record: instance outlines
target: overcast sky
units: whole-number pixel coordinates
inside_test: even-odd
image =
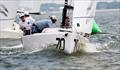
[[[37,1],[41,3],[53,3],[64,4],[64,1],[66,0],[19,0],[22,1]],[[110,2],[115,1],[120,2],[120,0],[97,0],[95,1],[102,2]],[[73,0],[67,0],[70,1],[75,1]],[[88,0],[84,0],[82,1],[86,1]],[[79,0],[81,1],[83,0]]]
[[[56,3],[64,3],[64,0],[41,0],[42,2],[56,2]],[[112,1],[117,1],[120,2],[120,0],[95,0],[99,2],[112,2]],[[71,0],[68,0],[71,1]],[[82,0],[85,1],[85,0]],[[72,1],[73,1],[73,0]],[[87,0],[86,0],[87,1]]]

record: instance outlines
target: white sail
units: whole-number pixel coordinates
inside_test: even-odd
[[[41,4],[40,0],[28,0],[30,1],[26,0],[20,0],[19,4],[19,8],[18,11],[24,11],[22,12],[26,11],[32,13],[39,13],[40,11],[40,2]]]
[[[12,24],[14,21],[14,19],[16,15],[16,11],[18,7],[17,6],[17,0],[16,1],[14,0],[15,1],[1,0],[0,3],[0,30],[7,29],[5,28],[10,29],[12,28]]]
[[[77,31],[78,32],[87,33],[91,33],[92,27],[92,23],[90,22],[94,19],[95,15],[96,8],[96,4],[95,0],[74,0],[74,4],[73,19],[73,29]]]
[[[16,0],[11,0],[13,1],[5,0],[0,0],[0,38],[7,38],[20,37],[21,34],[19,34],[20,29],[19,31],[19,27],[14,21],[15,19],[13,18],[15,18],[18,7],[18,2],[20,1]]]

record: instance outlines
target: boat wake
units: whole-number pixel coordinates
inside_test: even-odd
[[[81,50],[86,53],[93,53],[106,52],[114,52],[115,53],[120,51],[119,49],[112,49],[114,48],[111,48],[115,46],[111,46],[110,47],[111,43],[112,42],[104,44],[96,43],[97,44],[93,43],[86,43],[86,45],[81,47],[83,48]]]
[[[9,47],[7,46],[0,47],[0,55],[8,55],[15,54],[19,53],[23,51],[23,45],[21,44],[13,46]]]
[[[100,52],[101,51],[97,49],[98,45],[100,48],[100,45],[98,44],[86,43],[86,45],[83,49],[85,52],[90,53]]]
[[[80,48],[80,52],[81,50],[86,53],[90,53],[103,52],[118,52],[119,50],[120,49],[116,49],[119,47],[115,47],[113,46],[120,44],[115,41],[110,41],[102,43],[94,43],[96,42],[91,43],[87,38],[84,40],[80,40],[83,41],[81,46],[81,43],[79,43]]]

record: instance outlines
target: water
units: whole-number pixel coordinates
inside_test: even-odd
[[[13,51],[9,51],[12,53],[0,51],[0,70],[120,70],[120,33],[120,16],[120,11],[97,11],[96,16],[96,18],[95,18],[102,30],[103,31],[109,33],[113,33],[111,34],[100,34],[94,35],[89,38],[91,43],[90,45],[89,43],[87,47],[95,45],[94,46],[101,52],[79,52],[69,55],[66,54],[60,51],[56,51],[55,49],[49,48],[45,50],[29,54],[23,53],[24,49],[16,49]],[[0,47],[3,47],[3,46],[8,47],[6,46],[12,47],[15,45],[16,45],[20,46],[21,42],[20,40],[15,40],[9,39],[5,40],[4,39],[0,40]],[[20,50],[19,52],[17,51]],[[0,49],[1,51],[1,48]]]

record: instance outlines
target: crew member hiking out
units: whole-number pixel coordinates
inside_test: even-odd
[[[30,24],[27,22],[23,13],[22,12],[19,16],[21,20],[19,23],[20,27],[20,28],[24,33],[24,35],[30,35],[31,33],[31,26],[32,28],[31,24]]]
[[[42,20],[36,22],[37,30],[40,34],[43,30],[43,29],[48,28],[54,27],[52,26],[56,23],[57,19],[56,16],[50,16],[50,19],[46,19]]]

